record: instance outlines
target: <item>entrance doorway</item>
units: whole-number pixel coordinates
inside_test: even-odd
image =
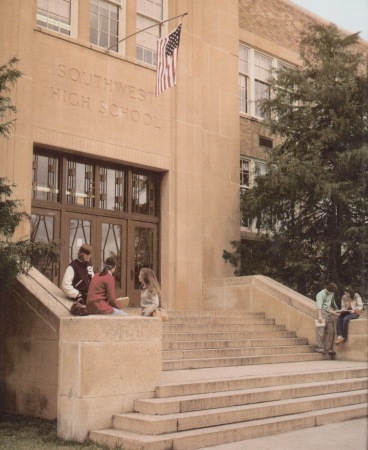
[[[104,165],[93,161],[50,152],[47,155],[40,148],[34,152],[33,175],[33,194],[31,224],[31,239],[47,241],[60,240],[61,244],[60,260],[57,265],[45,260],[39,269],[52,281],[60,287],[66,266],[77,257],[79,247],[84,243],[92,245],[92,261],[95,272],[102,269],[104,259],[113,255],[118,261],[116,276],[116,296],[129,296],[129,306],[140,306],[140,296],[138,276],[142,267],[151,267],[159,277],[159,257],[158,253],[159,225],[159,215],[158,204],[160,179],[157,173],[119,166]]]

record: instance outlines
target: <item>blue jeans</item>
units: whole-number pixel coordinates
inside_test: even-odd
[[[346,339],[347,339],[348,331],[348,324],[350,320],[357,319],[359,318],[359,315],[352,313],[347,314],[342,316],[339,316],[337,320],[336,327],[337,334],[338,336],[342,336]]]
[[[125,312],[119,309],[113,307],[113,309],[114,311],[110,314],[115,315],[127,316],[130,315]]]

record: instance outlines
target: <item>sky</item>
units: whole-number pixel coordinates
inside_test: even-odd
[[[368,0],[292,0],[292,2],[297,4],[302,7],[333,23],[342,28],[353,33],[359,31],[361,32],[360,37],[368,41]]]

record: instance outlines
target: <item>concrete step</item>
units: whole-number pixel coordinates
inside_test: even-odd
[[[90,432],[90,439],[94,441],[112,448],[120,446],[130,450],[189,450],[251,439],[256,437],[268,435],[330,423],[365,417],[367,413],[367,403],[358,404],[325,409],[320,409],[316,411],[310,411],[292,415],[273,417],[229,424],[164,434],[159,436],[135,433],[116,429],[110,429]]]
[[[273,330],[281,331],[285,330],[285,326],[275,324],[270,321],[269,323],[255,323],[237,324],[233,323],[229,324],[204,324],[200,326],[201,333],[215,333],[228,332],[230,328],[232,332],[246,332],[246,333],[254,331],[264,332],[265,331],[275,331]],[[163,329],[163,333],[173,333],[177,334],[186,333],[194,334],[194,333],[198,332],[198,325],[175,325],[169,324],[171,325],[164,325]]]
[[[295,331],[269,331],[265,330],[263,331],[237,332],[228,331],[230,332],[208,333],[195,332],[193,333],[166,333],[163,331],[162,339],[163,337],[163,342],[182,341],[201,341],[214,340],[235,340],[254,339],[261,338],[265,339],[284,338],[288,337],[293,338],[297,337]]]
[[[234,357],[268,355],[294,353],[301,353],[314,352],[315,346],[302,345],[296,346],[288,345],[290,346],[257,347],[239,348],[211,349],[185,350],[163,351],[163,360],[188,359],[215,358],[225,358]]]
[[[289,414],[297,414],[316,410],[325,409],[364,403],[368,401],[368,393],[365,389],[349,392],[342,392],[311,396],[304,398],[290,399],[270,401],[254,404],[218,408],[196,411],[180,412],[172,414],[158,415],[135,413],[130,413],[115,415],[113,419],[113,429],[120,429],[137,433],[141,433],[143,429],[145,434],[156,435],[216,426],[220,425],[261,419],[281,416]]]
[[[245,339],[227,340],[197,341],[167,341],[163,342],[163,350],[166,351],[170,350],[201,349],[212,349],[233,348],[237,348],[275,346],[287,346],[304,345],[308,344],[308,340],[304,338],[292,338],[273,338],[272,340],[268,339]]]
[[[227,318],[252,317],[265,317],[265,312],[251,312],[243,310],[237,310],[215,311],[192,310],[188,311],[169,311],[168,312],[170,319],[181,318],[193,319],[201,317],[210,318],[218,318],[222,319]]]
[[[316,365],[312,370],[303,370],[299,372],[282,374],[278,373],[274,373],[267,375],[251,375],[244,377],[236,376],[230,377],[216,378],[211,380],[207,379],[211,374],[204,375],[206,379],[202,381],[178,382],[167,384],[158,385],[155,392],[156,398],[161,398],[185,396],[203,394],[268,387],[292,385],[303,383],[313,383],[318,382],[323,384],[330,381],[348,380],[358,378],[368,378],[368,366],[363,368],[338,368],[334,367],[333,370],[319,370]],[[267,369],[261,366],[263,372]],[[183,372],[187,378],[186,372]]]
[[[183,324],[188,325],[188,324],[195,325],[218,324],[237,324],[260,323],[274,323],[275,319],[269,318],[265,319],[264,314],[260,315],[254,315],[254,313],[249,313],[247,316],[243,315],[236,317],[190,317],[192,318],[184,317],[170,317],[170,321],[163,323],[164,327],[172,325],[179,325]]]
[[[217,358],[183,359],[164,361],[162,367],[164,371],[174,370],[197,369],[202,368],[219,367],[240,366],[254,364],[252,365],[263,364],[271,364],[291,362],[302,361],[317,361],[323,359],[323,355],[319,353],[294,353],[290,354],[285,354],[267,355],[253,356]]]
[[[185,412],[211,409],[267,402],[277,400],[292,399],[304,397],[334,393],[367,389],[368,387],[368,380],[364,378],[347,379],[320,382],[295,384],[284,386],[271,386],[238,390],[227,390],[215,393],[199,394],[166,398],[158,398],[137,400],[135,403],[135,411],[139,413],[155,415],[175,414]]]

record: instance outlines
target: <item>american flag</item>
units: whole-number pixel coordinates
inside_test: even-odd
[[[157,45],[157,66],[156,89],[156,96],[160,95],[164,91],[169,88],[176,85],[176,70],[181,29],[182,25],[181,23],[172,33],[164,38],[158,40]]]

